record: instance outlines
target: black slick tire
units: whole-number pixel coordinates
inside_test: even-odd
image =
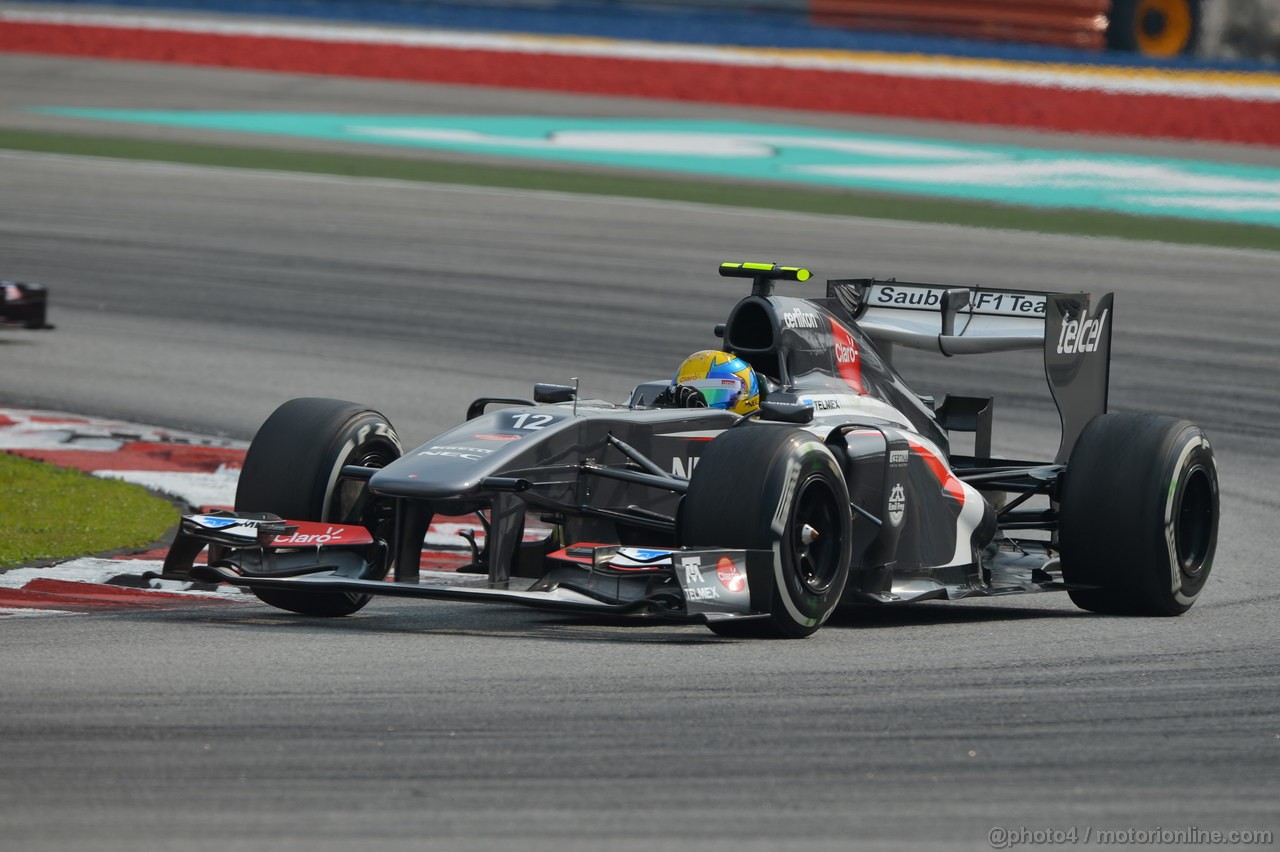
[[[841,599],[850,572],[852,525],[847,487],[838,462],[828,448],[810,432],[762,423],[725,431],[708,445],[694,472],[680,511],[680,539],[685,545],[774,550],[773,591],[768,619],[712,624],[711,629],[719,635],[739,637],[800,638],[811,635],[827,620]]]
[[[1068,460],[1060,501],[1059,545],[1065,582],[1096,587],[1068,591],[1074,603],[1084,609],[1098,613],[1167,616],[1184,614],[1200,595],[1211,571],[1217,536],[1219,512],[1219,486],[1213,451],[1203,431],[1191,422],[1155,415],[1107,414],[1094,418],[1082,432]]]
[[[323,398],[299,398],[282,404],[263,424],[249,447],[238,483],[235,506],[237,511],[270,512],[291,520],[373,525],[374,519],[365,484],[338,480],[338,473],[345,464],[383,467],[401,456],[401,442],[390,424],[382,414],[355,403]],[[338,592],[308,592],[284,590],[253,590],[258,599],[274,607],[309,616],[333,617],[351,614],[369,602],[369,595]]]

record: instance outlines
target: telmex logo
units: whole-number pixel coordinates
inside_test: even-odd
[[[696,557],[681,559],[681,565],[685,573],[684,593],[687,600],[694,601],[718,599],[720,595],[715,587],[708,585],[701,571],[701,560]]]
[[[1103,311],[1100,316],[1091,319],[1086,316],[1078,320],[1064,318],[1057,345],[1057,353],[1061,355],[1069,355],[1095,352],[1098,349],[1109,313],[1109,309]]]
[[[790,311],[782,313],[780,316],[787,328],[792,329],[802,328],[807,329],[815,329],[819,327],[819,319],[816,314],[796,308]]]

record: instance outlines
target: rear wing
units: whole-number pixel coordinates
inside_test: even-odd
[[[1094,300],[1089,293],[1062,293],[982,287],[963,287],[870,279],[829,279],[826,294],[844,308],[862,332],[881,345],[888,358],[893,345],[938,352],[945,356],[1042,349],[1048,384],[1058,409],[1062,425],[1062,437],[1055,462],[1064,463],[1080,433],[1090,420],[1107,411],[1113,294],[1107,293]]]
[[[1045,323],[1049,293],[980,287],[963,287],[870,279],[828,280],[828,297],[836,298],[855,320],[863,332],[876,341],[941,353],[946,356],[1041,348],[1045,337]]]

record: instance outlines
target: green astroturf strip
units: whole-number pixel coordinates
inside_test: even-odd
[[[0,491],[0,569],[39,560],[64,558],[131,548],[141,548],[159,539],[178,521],[179,512],[172,504],[139,486],[116,480],[102,479],[71,469],[0,453],[0,479],[5,485]]]
[[[0,149],[202,165],[429,182],[704,203],[727,206],[1019,230],[1280,251],[1280,228],[1077,210],[1055,210],[833,190],[829,191],[638,175],[605,175],[570,170],[456,163],[385,156],[311,152],[0,129]]]

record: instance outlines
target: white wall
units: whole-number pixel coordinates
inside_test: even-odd
[[[1197,54],[1204,58],[1219,59],[1242,58],[1275,61],[1280,61],[1280,0],[1202,0],[1201,34]]]

